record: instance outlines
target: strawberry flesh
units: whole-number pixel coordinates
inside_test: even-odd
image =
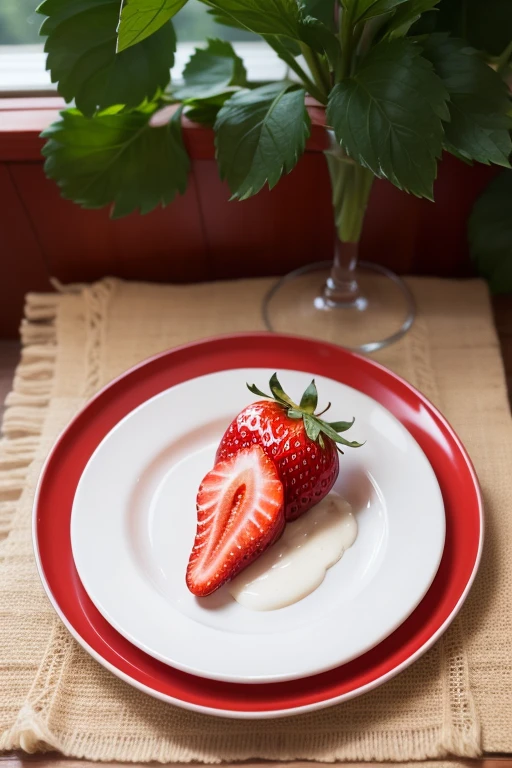
[[[232,456],[218,462],[202,481],[197,496],[197,528],[195,540],[188,566],[186,578],[188,588],[196,597],[209,595],[244,569],[281,535],[285,524],[283,487],[274,464],[259,445],[250,445]]]
[[[339,459],[335,444],[330,438],[325,438],[323,447],[307,436],[302,420],[289,418],[285,409],[280,403],[269,401],[258,401],[248,406],[238,414],[226,431],[220,442],[216,457],[217,462],[232,458],[240,451],[252,445],[260,445],[267,455],[275,464],[284,487],[285,501],[285,517],[287,521],[295,520],[320,501],[332,488],[339,473]]]

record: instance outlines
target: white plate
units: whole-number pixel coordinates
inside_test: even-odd
[[[185,586],[185,571],[196,528],[195,494],[202,477],[211,468],[217,444],[232,417],[255,398],[245,387],[246,380],[263,386],[273,372],[265,369],[224,371],[192,379],[152,398],[125,417],[102,441],[85,468],[74,499],[71,526],[73,556],[84,587],[99,611],[123,636],[150,655],[181,670],[204,677],[233,682],[268,682],[295,679],[334,668],[369,650],[396,629],[416,607],[429,588],[441,560],[445,534],[444,506],[435,474],[420,447],[400,422],[372,398],[333,380],[316,376],[321,402],[332,401],[332,419],[357,417],[351,435],[366,444],[361,449],[348,449],[340,459],[341,470],[335,489],[353,504],[360,530],[355,544],[327,574],[321,586],[304,600],[281,610],[263,613],[249,611],[232,600],[225,587],[207,599],[196,599]],[[286,391],[298,398],[313,376],[307,373],[287,370],[279,375]]]

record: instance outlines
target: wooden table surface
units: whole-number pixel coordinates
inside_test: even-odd
[[[97,768],[97,764],[87,761],[65,758],[55,753],[39,754],[31,756],[20,752],[0,754],[0,768],[93,768]],[[496,327],[498,331],[507,380],[509,396],[512,405],[512,296],[502,296],[493,298]],[[14,370],[20,355],[20,346],[18,342],[0,340],[0,420],[3,412],[3,402],[11,387]],[[512,768],[512,755],[490,755],[483,759],[452,762],[462,763],[470,768]],[[348,768],[376,768],[379,763],[343,763]],[[290,764],[291,768],[311,768],[315,763],[297,762]],[[243,763],[244,768],[261,768],[261,763]],[[123,764],[117,763],[101,763],[106,768],[116,768]],[[281,763],[265,763],[266,768],[280,768]],[[147,768],[147,764],[133,763],[134,768]],[[389,768],[392,763],[382,764],[382,768]]]

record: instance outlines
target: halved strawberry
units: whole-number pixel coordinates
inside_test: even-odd
[[[218,463],[203,479],[197,495],[197,528],[194,546],[189,560],[186,579],[189,590],[197,596],[209,595],[245,568],[282,534],[284,526],[284,498],[283,487],[274,464],[259,445],[239,451],[234,457]]]

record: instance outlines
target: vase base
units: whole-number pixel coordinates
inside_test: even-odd
[[[360,311],[365,311],[368,306],[368,301],[364,296],[358,295],[355,299],[344,301],[335,301],[323,295],[319,295],[315,297],[313,301],[315,309],[322,311],[330,311],[340,309],[350,309]]]
[[[392,344],[402,338],[412,325],[415,315],[415,302],[410,290],[402,279],[385,267],[367,262],[359,262],[357,269],[358,294],[343,301],[334,301],[325,295],[324,288],[332,266],[331,262],[319,262],[298,269],[281,278],[265,296],[263,308],[263,318],[268,331],[296,334],[332,342],[351,350],[368,353]]]

